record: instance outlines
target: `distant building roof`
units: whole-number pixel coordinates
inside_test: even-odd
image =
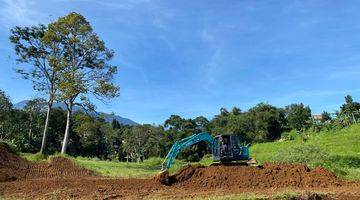
[[[311,116],[313,117],[312,118],[315,120],[322,120],[322,115],[320,114],[315,114]]]

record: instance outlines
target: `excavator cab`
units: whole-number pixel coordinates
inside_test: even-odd
[[[228,163],[229,162],[245,160],[249,160],[249,151],[247,146],[240,146],[239,143],[239,139],[237,135],[216,135],[214,139],[213,150],[212,148],[214,162]]]

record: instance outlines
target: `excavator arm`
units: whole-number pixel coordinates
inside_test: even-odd
[[[209,146],[212,150],[213,149],[214,139],[209,133],[205,132],[200,132],[202,133],[195,134],[175,142],[170,150],[167,155],[163,163],[162,164],[162,170],[164,171],[169,169],[172,165],[176,157],[180,152],[182,150],[188,148],[188,147],[201,141],[205,141]]]

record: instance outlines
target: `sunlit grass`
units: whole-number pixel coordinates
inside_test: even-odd
[[[96,158],[75,157],[66,156],[74,161],[78,165],[83,167],[94,171],[102,175],[111,177],[128,178],[147,178],[151,177],[155,175],[161,171],[161,165],[163,161],[163,158],[150,158],[141,162],[128,162],[108,161],[100,160]],[[44,155],[38,154],[22,153],[21,156],[32,162],[45,162],[50,158]],[[174,173],[189,163],[180,160],[176,160],[170,170],[170,173]],[[63,155],[58,154],[49,157],[57,156],[65,156]]]
[[[305,141],[300,138],[290,141],[281,141],[265,143],[254,144],[250,149],[251,156],[255,158],[259,163],[270,162],[292,161],[293,160],[301,161],[313,167],[321,166],[331,170],[337,175],[343,178],[351,180],[360,180],[360,124],[356,124],[339,130],[329,131],[324,131],[317,133],[309,133],[310,137]],[[321,153],[321,156],[312,154],[315,152]]]

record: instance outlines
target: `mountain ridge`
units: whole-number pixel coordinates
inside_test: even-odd
[[[138,123],[130,119],[119,116],[120,115],[111,114],[103,112],[96,112],[92,111],[91,113],[90,111],[90,115],[97,117],[101,116],[102,114],[106,122],[112,122],[114,118],[115,119],[121,124],[125,125],[129,125],[134,126],[132,125],[137,125]],[[14,107],[15,108],[20,110],[24,109],[24,108],[29,100],[23,100],[13,105]],[[67,109],[66,108],[66,105],[63,103],[54,103],[53,106],[53,108],[60,108],[63,110]],[[78,106],[74,106],[73,111],[83,111],[84,109]]]

